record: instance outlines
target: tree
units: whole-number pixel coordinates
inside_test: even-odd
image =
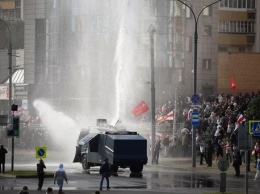
[[[253,99],[252,99],[248,105],[245,115],[247,120],[260,120],[260,97],[258,97]]]

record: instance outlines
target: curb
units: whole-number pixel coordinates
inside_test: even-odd
[[[38,178],[37,175],[19,175],[5,174],[0,174],[0,177],[11,178]],[[45,175],[44,178],[53,178],[54,176],[54,174],[47,174],[49,175]]]

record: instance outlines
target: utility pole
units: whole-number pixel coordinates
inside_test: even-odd
[[[151,110],[152,114],[151,133],[151,143],[152,159],[152,161],[154,157],[155,139],[156,134],[155,131],[155,91],[154,74],[154,35],[156,31],[153,25],[151,25],[149,29],[150,37],[151,55]]]

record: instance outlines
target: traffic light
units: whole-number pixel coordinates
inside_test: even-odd
[[[18,137],[20,134],[20,117],[18,116],[12,116],[11,124],[11,128],[7,130],[7,137]]]

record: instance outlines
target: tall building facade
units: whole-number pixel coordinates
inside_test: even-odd
[[[194,92],[194,54],[195,50],[194,46],[196,25],[197,22],[197,31],[198,35],[197,39],[198,43],[197,50],[197,92],[207,96],[214,94],[217,89],[217,72],[218,58],[217,54],[218,42],[218,17],[219,3],[207,7],[212,3],[217,1],[209,1],[201,0],[199,1],[191,0],[184,1],[186,5],[174,0],[173,15],[174,13],[173,22],[173,57],[174,65],[178,72],[179,89],[182,94],[186,96],[191,96]]]
[[[220,5],[219,12],[219,46],[218,50],[221,52],[259,52],[259,48],[260,42],[259,35],[260,33],[258,29],[259,28],[260,16],[257,11],[260,7],[260,2],[255,0],[234,0],[232,1],[222,1]]]
[[[16,97],[16,88],[17,84],[23,83],[23,73],[22,71],[24,59],[23,44],[24,46],[23,38],[23,34],[24,27],[23,29],[22,14],[22,0],[2,0],[0,3],[0,81],[1,87],[0,91],[1,95],[0,100],[0,110],[1,114],[7,114],[10,107],[8,107],[9,101],[9,81],[10,75],[9,66],[10,64],[8,50],[11,42],[12,48],[12,62],[13,72],[12,76],[13,86],[13,96]]]
[[[194,48],[194,40],[195,20],[190,9],[182,4],[175,0],[112,0],[102,1],[68,0],[64,1],[56,0],[24,0],[25,37],[25,83],[31,84],[30,91],[30,100],[41,99],[47,99],[55,106],[62,110],[72,113],[84,112],[85,115],[91,116],[96,110],[96,114],[102,115],[103,110],[95,107],[106,107],[111,112],[116,112],[115,107],[119,107],[129,113],[134,106],[142,99],[150,103],[151,88],[151,39],[148,29],[152,25],[156,28],[154,39],[155,43],[154,48],[156,104],[159,106],[167,100],[171,99],[177,87],[180,95],[189,96],[193,94]],[[197,92],[206,95],[210,95],[216,92],[217,87],[218,17],[219,3],[204,9],[198,21],[198,43]],[[214,1],[196,0],[188,0],[184,2],[191,7],[197,17],[203,8]]]

